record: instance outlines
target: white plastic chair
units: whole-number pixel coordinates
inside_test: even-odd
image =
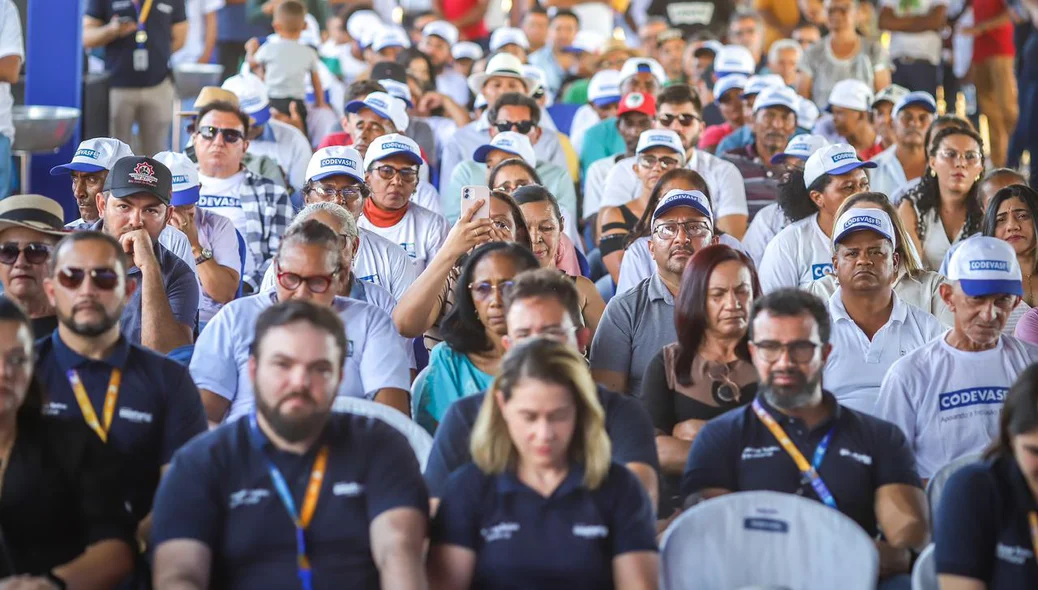
[[[874,543],[860,526],[847,516],[816,501],[790,494],[766,491],[729,494],[697,504],[675,520],[664,534],[661,545],[661,566],[660,586],[662,590],[728,590],[758,585],[792,588],[837,588],[841,590],[874,590],[878,579],[879,558]]]
[[[935,558],[935,545],[930,543],[918,557],[914,565],[911,578],[912,586],[912,590],[939,590],[939,584],[937,576]]]
[[[965,466],[981,460],[982,454],[969,454],[958,458],[950,462],[939,469],[930,480],[927,485],[926,491],[930,512],[930,522],[934,524],[939,505],[940,499],[944,488],[948,480],[956,471]]]
[[[430,369],[430,367],[426,365],[416,376],[411,386],[410,396],[411,414],[412,418],[418,416],[418,410],[420,407],[420,395]]]
[[[364,399],[344,396],[340,396],[335,399],[332,409],[336,412],[347,413],[379,419],[396,429],[406,437],[412,448],[419,463],[420,470],[424,472],[433,442],[432,437],[416,423],[399,411],[389,406]]]

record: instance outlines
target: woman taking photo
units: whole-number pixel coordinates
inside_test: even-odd
[[[946,253],[952,245],[980,231],[982,214],[977,194],[985,164],[982,138],[972,130],[955,127],[948,127],[936,133],[931,142],[928,165],[920,182],[904,196],[898,207],[898,211],[926,268],[933,270],[939,269]]]
[[[752,262],[746,255],[725,245],[711,245],[697,252],[690,260],[683,274],[679,293],[675,300],[674,319],[678,341],[663,348],[648,365],[643,383],[644,401],[656,427],[656,441],[663,478],[660,517],[665,518],[680,505],[678,499],[680,480],[694,436],[706,422],[731,409],[750,403],[756,394],[758,375],[750,360],[747,339],[749,310],[753,300],[760,295],[760,288]]]
[[[0,587],[39,588],[77,588],[100,589],[114,588],[130,576],[133,568],[132,543],[136,526],[122,504],[117,459],[111,456],[99,438],[81,422],[58,421],[43,416],[44,392],[33,374],[33,336],[29,319],[14,302],[0,295],[0,471],[0,527],[4,532],[0,544]]]
[[[503,242],[492,242],[479,247],[468,256],[454,288],[454,305],[444,318],[441,327],[442,341],[431,350],[426,377],[422,385],[415,393],[418,412],[415,420],[429,432],[433,433],[450,404],[458,399],[486,390],[495,374],[504,351],[500,339],[507,333],[503,298],[511,286],[513,278],[522,271],[539,268],[539,262],[525,246]]]
[[[936,568],[941,590],[1009,590],[1038,587],[1038,464],[1038,366],[1032,365],[1020,374],[1006,396],[1000,419],[1000,432],[981,462],[965,466],[953,474],[946,484],[936,513],[934,534]]]
[[[501,371],[485,397],[470,440],[473,462],[451,474],[432,525],[428,565],[430,585],[434,590],[458,590],[472,588],[561,588],[643,590],[657,587],[658,566],[652,505],[635,477],[621,465],[610,462],[611,444],[604,427],[604,417],[594,382],[583,358],[569,346],[537,337],[514,347],[503,360]]]

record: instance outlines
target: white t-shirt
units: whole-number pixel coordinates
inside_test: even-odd
[[[777,203],[767,205],[757,212],[750,224],[742,242],[744,250],[759,268],[763,258],[766,247],[778,233],[791,223]]]
[[[271,118],[265,125],[264,133],[250,141],[248,153],[258,156],[267,156],[279,164],[286,174],[289,182],[294,189],[300,189],[306,182],[306,169],[313,152],[310,143],[300,130],[290,125]]]
[[[206,26],[206,15],[216,12],[225,6],[225,0],[185,0],[185,8],[188,27],[187,35],[183,47],[172,55],[170,61],[173,66],[188,63],[196,63],[201,56],[205,48]]]
[[[942,44],[941,36],[936,30],[918,33],[896,32],[890,32],[890,40],[888,52],[891,59],[908,58],[924,60],[936,65],[940,63]],[[909,16],[922,16],[931,12],[941,5],[948,6],[947,0],[880,0],[879,5],[880,9],[887,7],[892,8],[896,16],[902,17]]]
[[[655,260],[649,251],[649,237],[640,237],[626,250],[622,259],[621,266],[614,297],[619,295],[637,286],[640,282],[656,273],[658,268]],[[735,238],[727,234],[722,234],[719,238],[720,243],[739,250],[743,249],[742,244]]]
[[[744,181],[736,166],[702,150],[697,149],[684,167],[699,173],[705,180],[709,189],[715,220],[730,215],[748,215],[748,211]],[[638,197],[641,186],[641,182],[632,168],[637,159],[633,157],[620,160],[610,172],[606,180],[601,200],[601,207],[614,207],[622,205]]]
[[[832,248],[831,239],[822,231],[817,222],[818,213],[784,227],[767,246],[758,269],[760,283],[764,294],[786,287],[794,288],[802,287],[832,271]]]
[[[23,43],[23,37],[19,12],[12,0],[1,0],[0,5],[0,58],[17,55],[24,62],[25,57]],[[12,109],[14,102],[9,83],[3,81],[0,85],[0,135],[7,136],[13,143],[15,132],[12,115]]]
[[[245,172],[243,170],[227,178],[214,178],[199,173],[200,195],[197,206],[224,217],[230,219],[237,231],[244,236],[248,235],[246,228],[247,218],[242,208],[240,195],[244,187]],[[249,275],[256,270],[256,262],[250,250],[246,249],[245,276]]]
[[[1038,348],[1009,336],[1002,336],[994,349],[978,352],[967,352],[956,349],[947,344],[945,334],[895,362],[883,380],[876,406],[876,415],[899,426],[904,432],[915,453],[920,477],[929,478],[943,466],[961,456],[982,451],[999,435],[999,419],[1006,394],[1020,372],[1038,359]]]
[[[878,165],[875,169],[868,170],[871,191],[883,193],[889,197],[900,188],[906,185],[908,181],[903,168],[896,156],[896,145],[892,145],[872,158],[871,161]]]
[[[275,303],[275,292],[264,292],[232,301],[224,306],[203,329],[196,343],[190,366],[191,376],[199,388],[208,390],[230,401],[229,411],[224,421],[228,422],[248,413],[254,408],[254,391],[248,372],[249,349],[253,339],[256,321],[261,312]],[[381,388],[410,389],[410,375],[406,351],[402,347],[402,341],[386,312],[370,304],[345,297],[336,297],[331,306],[345,323],[348,346],[339,396],[372,398]]]
[[[420,180],[417,186],[416,192],[412,197],[411,201],[439,215],[443,215],[440,196],[436,188],[426,180]],[[421,170],[427,170],[428,166],[422,166]]]
[[[377,234],[401,246],[410,258],[419,274],[425,269],[426,265],[437,253],[445,240],[450,228],[446,220],[442,217],[412,202],[402,219],[393,226],[384,228],[375,226],[364,215],[357,219],[358,226]]]
[[[627,162],[628,167],[636,160],[632,158],[626,158],[615,156],[611,156],[594,161],[589,167],[585,176],[584,197],[582,215],[582,219],[586,219],[598,213],[602,206],[602,199],[608,177],[614,166],[618,165],[622,162]]]
[[[832,350],[824,368],[823,381],[825,388],[835,395],[840,404],[871,415],[875,415],[875,406],[882,379],[892,364],[910,352],[943,334],[945,329],[933,315],[901,300],[895,292],[893,296],[893,306],[890,317],[886,324],[875,333],[871,341],[848,314],[842,299],[842,289],[838,288],[828,301],[829,314],[832,320],[832,329],[830,339]]]
[[[582,152],[584,137],[588,129],[602,121],[598,114],[590,104],[583,104],[576,111],[571,122],[570,131],[570,140],[574,150],[579,156]]]

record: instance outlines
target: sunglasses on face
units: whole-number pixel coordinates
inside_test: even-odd
[[[26,261],[31,264],[36,265],[46,262],[52,250],[52,246],[44,243],[28,243],[23,249],[17,242],[8,242],[0,245],[0,263],[7,265],[13,265],[18,259],[20,254],[24,253]]]
[[[700,120],[698,116],[690,114],[673,115],[669,114],[667,115],[661,115],[657,117],[657,121],[664,127],[670,127],[676,120],[682,127],[687,127]]]
[[[399,176],[402,182],[409,184],[416,181],[418,172],[415,168],[408,168],[398,169],[389,165],[382,165],[375,168],[380,178],[387,181],[391,181],[394,177]]]
[[[505,121],[495,122],[494,127],[500,132],[507,132],[514,129],[519,133],[525,135],[529,133],[534,128],[534,122],[531,120],[527,120],[523,121],[513,122]]]
[[[72,290],[78,289],[81,286],[88,276],[96,288],[105,291],[111,291],[118,285],[119,279],[119,275],[113,268],[100,268],[86,269],[74,267],[64,267],[58,271],[57,277],[61,285],[66,288]]]
[[[329,275],[302,276],[296,273],[282,272],[279,266],[276,269],[276,277],[279,284],[284,288],[290,291],[296,291],[305,282],[309,291],[318,294],[324,293],[329,289],[333,282],[335,277],[342,269],[337,269]]]
[[[208,141],[213,141],[218,135],[222,135],[225,142],[229,144],[234,144],[244,139],[244,135],[242,131],[235,129],[225,128],[221,128],[213,126],[203,126],[197,129],[197,133],[204,139]]]

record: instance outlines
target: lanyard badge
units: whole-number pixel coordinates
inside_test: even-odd
[[[835,425],[830,429],[819,443],[814,452],[812,463],[808,463],[804,456],[773,417],[762,406],[756,398],[751,405],[757,417],[761,420],[794,462],[804,478],[805,483],[810,483],[820,500],[829,507],[836,509],[837,505],[834,498],[818,472],[825,455],[835,429]]]
[[[148,40],[148,34],[145,29],[148,18],[149,18],[154,0],[144,0],[143,7],[140,3],[140,0],[133,0],[133,5],[137,13],[137,31],[135,35],[136,48],[132,54],[132,58],[134,71],[141,72],[147,71],[149,66],[149,59],[148,52],[145,46]]]
[[[67,373],[67,377],[87,425],[98,434],[102,441],[106,443],[112,422],[121,383],[121,369],[114,368],[111,374],[105,397],[103,409],[103,426],[100,422],[88,396],[84,386],[77,372],[70,369]]]

